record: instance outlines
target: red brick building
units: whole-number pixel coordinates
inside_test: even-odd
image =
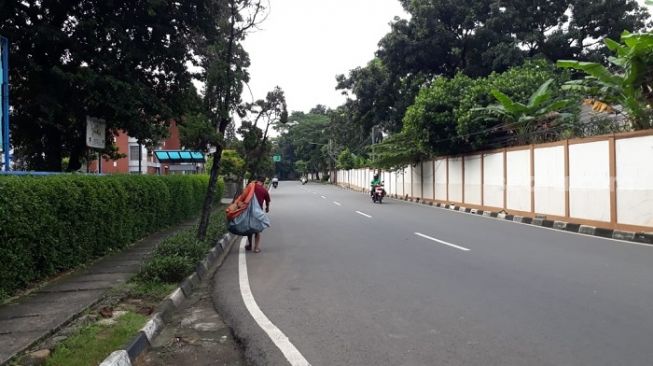
[[[125,133],[121,131],[115,138],[115,144],[118,148],[118,152],[127,156],[116,160],[111,160],[103,159],[101,166],[101,173],[110,174],[125,174],[130,173],[135,174],[139,174],[139,155],[140,157],[140,174],[168,174],[169,170],[169,166],[161,163],[154,157],[153,151],[149,150],[144,146],[140,146],[135,138],[130,137]],[[170,125],[169,130],[169,137],[158,146],[156,150],[180,150],[181,146],[178,125],[173,121]],[[89,169],[92,172],[98,172],[97,160],[91,162]]]

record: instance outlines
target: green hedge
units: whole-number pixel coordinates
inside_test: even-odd
[[[217,210],[211,214],[211,218],[207,232],[206,240],[201,241],[196,238],[197,226],[181,231],[167,238],[154,250],[152,258],[144,265],[136,278],[137,281],[155,283],[177,283],[181,281],[189,275],[196,269],[198,262],[204,258],[209,250],[213,247],[226,231],[226,220],[224,210]]]
[[[122,248],[154,231],[193,217],[200,211],[208,182],[208,176],[199,175],[187,176],[98,176],[57,175],[53,176],[0,176],[0,299],[36,281],[59,272],[73,268],[110,251]],[[221,197],[224,186],[220,181],[216,197]]]

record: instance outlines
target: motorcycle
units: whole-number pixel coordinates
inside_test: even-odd
[[[275,188],[275,190],[278,186],[278,181],[273,181],[272,184],[273,188]]]
[[[375,185],[373,188],[372,199],[373,203],[377,203],[381,204],[384,197],[385,197],[386,193],[383,185]]]
[[[302,185],[304,185],[308,182],[307,178],[303,177],[304,178],[301,178]]]

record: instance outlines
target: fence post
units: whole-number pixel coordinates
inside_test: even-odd
[[[481,206],[484,206],[484,155],[486,154],[482,153],[480,154],[481,162],[481,187],[480,185],[481,193]]]
[[[534,192],[535,184],[535,171],[534,150],[534,146],[532,143],[530,146],[530,191],[531,201],[530,199],[531,207],[530,212],[533,213],[535,212],[535,190]]]
[[[569,141],[567,138],[564,142],[564,160],[565,182],[565,217],[569,218],[570,216],[570,169],[569,145]]]
[[[618,220],[617,199],[617,177],[616,154],[616,142],[614,136],[609,139],[609,164],[610,186],[610,221],[613,226],[617,224]]]

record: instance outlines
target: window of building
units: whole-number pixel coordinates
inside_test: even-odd
[[[139,159],[139,146],[137,145],[130,145],[129,148],[129,160],[134,161],[138,161]]]

